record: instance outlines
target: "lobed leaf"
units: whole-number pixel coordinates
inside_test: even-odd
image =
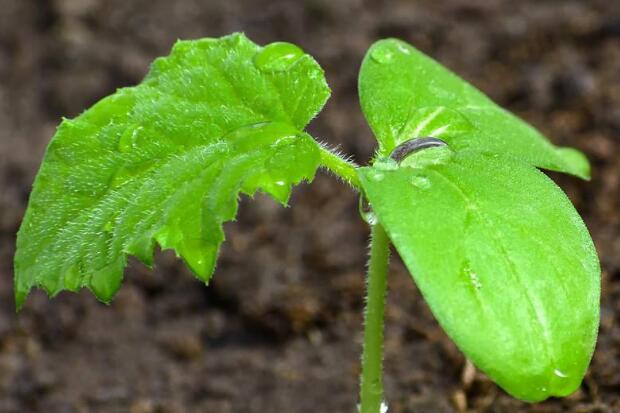
[[[590,173],[588,161],[579,151],[569,148],[559,148],[554,146],[537,130],[497,105],[477,89],[432,59],[405,42],[395,39],[377,41],[369,50],[362,64],[359,80],[359,92],[362,109],[379,143],[379,156],[387,156],[398,144],[413,138],[431,136],[445,140],[454,150],[478,149],[516,158],[534,166],[567,173],[588,179]]]
[[[39,285],[52,296],[64,289],[74,291],[87,286],[101,301],[108,302],[119,288],[128,255],[136,255],[143,263],[151,264],[155,243],[166,249],[174,249],[201,280],[208,282],[213,271],[219,247],[224,238],[221,224],[235,218],[238,193],[251,195],[260,189],[286,205],[293,184],[312,179],[320,161],[319,145],[302,130],[322,107],[330,94],[322,70],[313,59],[296,46],[286,43],[275,43],[261,48],[239,33],[221,38],[177,42],[170,56],[155,60],[148,75],[140,85],[119,90],[73,120],[63,120],[49,146],[34,184],[27,211],[18,235],[15,262],[15,291],[17,306],[21,306],[31,288]]]
[[[541,172],[512,158],[469,150],[453,151],[445,147],[425,150],[412,155],[399,165],[386,161],[358,170],[362,185],[378,221],[385,229],[440,324],[468,358],[513,396],[530,401],[539,401],[551,396],[566,396],[580,385],[595,346],[599,317],[600,270],[594,246],[583,222],[564,193]]]

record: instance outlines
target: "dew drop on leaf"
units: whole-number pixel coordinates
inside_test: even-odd
[[[384,178],[385,177],[383,173],[381,172],[376,171],[372,171],[369,176],[373,181],[378,182],[382,181]]]
[[[411,183],[416,187],[420,189],[427,189],[431,187],[431,183],[429,179],[427,177],[423,176],[414,176],[412,179]]]
[[[132,150],[136,145],[136,141],[139,134],[142,128],[141,126],[137,128],[128,128],[122,135],[119,140],[118,145],[118,150],[122,153],[126,153]]]
[[[264,72],[276,72],[285,71],[289,69],[304,55],[304,51],[296,45],[285,42],[274,42],[264,47],[261,51],[257,53],[254,59],[255,66],[260,70]]]
[[[380,64],[384,64],[389,62],[393,59],[394,51],[386,43],[374,49],[371,54],[371,58],[376,62]]]
[[[407,55],[411,54],[411,51],[403,44],[399,42],[397,43],[397,47],[399,51],[400,52]]]
[[[560,370],[555,368],[554,373],[557,377],[563,378],[567,378],[569,376]]]
[[[369,225],[376,225],[378,222],[376,215],[367,201],[363,195],[360,195],[358,206],[358,210],[360,215],[364,222],[365,222]]]

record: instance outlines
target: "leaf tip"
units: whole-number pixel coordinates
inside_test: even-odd
[[[15,289],[14,294],[15,305],[15,309],[16,313],[19,313],[22,309],[28,295],[28,291],[24,291],[17,289]]]
[[[189,239],[182,241],[178,248],[179,252],[186,264],[196,277],[205,283],[209,281],[214,271],[217,254],[217,244],[215,245],[205,240],[199,240]]]
[[[567,147],[561,147],[556,149],[556,152],[566,166],[565,167],[568,172],[578,177],[587,181],[591,180],[591,169],[589,161],[585,155],[580,151],[576,149]]]

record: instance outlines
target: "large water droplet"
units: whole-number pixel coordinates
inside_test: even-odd
[[[554,373],[557,377],[563,378],[567,378],[569,376],[560,370],[555,368]]]
[[[453,158],[454,152],[449,147],[445,146],[443,147],[432,147],[410,154],[400,162],[400,166],[406,166],[414,168],[425,168],[429,166],[446,164]]]
[[[367,201],[365,197],[362,194],[359,198],[358,209],[360,215],[363,220],[368,224],[372,226],[377,224],[378,222],[376,215]]]
[[[222,141],[229,143],[240,151],[245,151],[249,152],[257,148],[259,148],[279,142],[284,139],[283,144],[289,143],[288,138],[297,140],[298,131],[290,125],[278,122],[260,122],[235,129],[223,136]]]
[[[289,69],[304,55],[304,51],[296,45],[285,42],[275,42],[266,46],[255,55],[254,62],[255,66],[260,70],[266,72],[270,72],[285,71]]]
[[[418,175],[412,178],[411,183],[416,187],[423,190],[427,189],[431,187],[431,183],[430,181],[427,177]]]
[[[389,63],[392,59],[394,55],[394,52],[391,47],[387,44],[383,44],[376,47],[371,53],[371,57],[376,63],[382,64]]]
[[[143,128],[142,126],[135,128],[128,128],[122,135],[119,140],[118,144],[118,148],[119,152],[125,153],[130,151],[136,147],[138,135]]]

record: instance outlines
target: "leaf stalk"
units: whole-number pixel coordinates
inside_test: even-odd
[[[356,171],[358,165],[344,158],[338,154],[333,152],[325,147],[321,145],[320,157],[321,155],[321,165],[350,185],[357,191],[361,191],[361,183]]]
[[[383,376],[383,354],[385,299],[387,288],[387,276],[390,256],[388,235],[379,223],[371,226],[371,240],[367,279],[367,291],[365,315],[360,398],[360,413],[381,413],[384,401]]]

